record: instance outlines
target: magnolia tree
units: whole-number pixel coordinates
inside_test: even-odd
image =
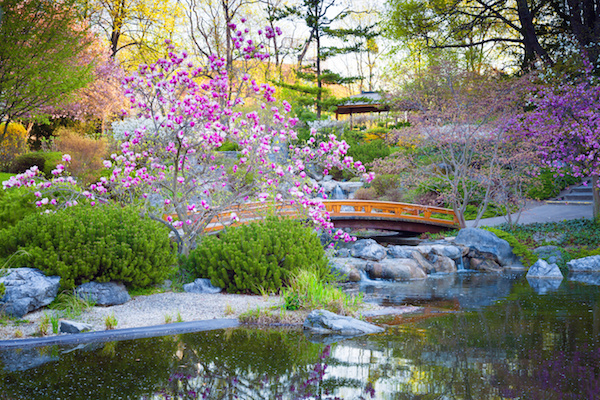
[[[176,54],[170,45],[168,57],[150,65],[140,65],[138,73],[124,79],[125,93],[132,107],[127,113],[144,122],[132,132],[124,132],[120,150],[103,163],[112,170],[110,177],[103,179],[82,194],[93,204],[99,201],[141,201],[147,216],[168,226],[177,238],[180,253],[187,254],[213,219],[235,205],[253,202],[284,204],[297,207],[319,226],[331,230],[333,226],[321,200],[322,189],[306,175],[307,166],[322,165],[325,174],[332,167],[365,173],[365,168],[346,154],[349,146],[331,134],[325,141],[317,141],[315,133],[304,143],[298,144],[294,129],[297,119],[288,117],[291,107],[286,101],[278,105],[274,96],[275,89],[266,84],[260,84],[247,75],[243,79],[247,84],[244,95],[228,101],[228,76],[224,60],[212,57],[207,66],[198,67],[183,54]],[[237,29],[234,44],[245,56],[264,59],[266,55],[250,40],[246,40],[242,31]],[[50,192],[53,182],[36,182],[28,173],[24,178],[15,177],[4,186],[16,186],[28,182]],[[217,150],[226,143],[232,143],[240,152],[231,158]],[[240,220],[236,212],[230,212],[225,224]],[[336,231],[334,237],[352,240],[345,232]],[[42,200],[50,198],[39,190]]]
[[[583,177],[592,176],[594,207],[594,218],[600,221],[600,197],[598,193],[600,170],[600,86],[598,86],[597,78],[592,75],[592,66],[587,63],[584,75],[575,83],[565,82],[553,85],[538,85],[531,88],[531,95],[527,98],[531,110],[518,116],[514,124],[515,137],[528,140],[536,146],[536,151],[544,165],[554,169],[561,175],[567,168],[574,176]]]

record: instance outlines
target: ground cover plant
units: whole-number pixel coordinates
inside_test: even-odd
[[[540,246],[547,245],[557,245],[562,249],[563,259],[563,263],[559,266],[564,267],[567,262],[573,259],[600,254],[600,226],[592,220],[582,219],[577,220],[570,220],[559,222],[548,223],[516,224],[512,225],[504,224],[497,227],[498,229],[508,233],[517,240],[521,245],[526,247],[530,251]]]

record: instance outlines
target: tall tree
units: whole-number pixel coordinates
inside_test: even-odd
[[[348,36],[363,37],[368,38],[373,27],[357,27],[350,29],[345,29],[334,26],[351,13],[346,9],[337,12],[336,5],[336,0],[302,0],[298,6],[287,6],[281,11],[280,18],[302,19],[309,31],[309,36],[301,47],[297,65],[297,74],[300,79],[316,84],[316,88],[304,85],[282,85],[297,90],[314,97],[317,118],[320,118],[323,109],[325,88],[323,84],[340,84],[355,81],[358,77],[344,77],[339,74],[322,68],[322,62],[328,58],[337,55],[363,51],[363,44],[355,43],[351,45],[335,46],[325,46],[323,42],[325,38],[345,40]],[[309,50],[314,45],[314,61],[305,65],[305,59]]]
[[[173,39],[181,12],[177,2],[154,0],[80,0],[84,2],[80,7],[83,11],[83,17],[90,20],[91,24],[104,32],[109,44],[111,57],[115,58],[118,54],[122,54],[121,60],[128,65],[136,65],[141,62],[151,62],[162,56],[163,44],[166,39]]]
[[[3,12],[0,27],[0,121],[7,122],[39,113],[42,107],[57,104],[75,91],[85,86],[90,80],[93,63],[81,63],[78,55],[88,47],[89,42],[85,26],[79,25],[77,17],[73,12],[74,4],[72,0],[63,0],[51,2],[40,0],[0,0],[0,6]],[[0,132],[0,143],[2,142],[5,132]]]
[[[389,35],[393,38],[401,40],[418,38],[427,47],[433,49],[447,49],[470,50],[464,55],[473,57],[473,49],[478,56],[491,47],[503,52],[512,52],[518,59],[522,69],[526,69],[538,58],[548,65],[553,63],[548,51],[548,44],[560,28],[555,22],[555,12],[548,2],[535,0],[388,0],[389,10],[386,24]]]

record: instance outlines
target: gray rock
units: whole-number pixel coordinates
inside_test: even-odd
[[[432,252],[428,257],[428,259],[431,263],[436,272],[443,273],[453,273],[457,272],[457,267],[455,262],[450,258],[443,255],[436,254]]]
[[[87,324],[78,322],[65,320],[60,320],[60,326],[59,330],[63,333],[69,333],[74,334],[89,331],[93,329],[92,325]]]
[[[8,314],[15,317],[20,318],[26,314],[49,304],[53,301],[58,292],[60,284],[60,277],[56,276],[48,277],[38,270],[31,268],[17,268],[15,269],[9,269],[7,275],[0,277],[0,283],[4,283],[6,291],[4,295],[0,300],[0,307]]]
[[[457,246],[452,245],[436,244],[421,244],[415,248],[424,255],[428,255],[432,253],[446,257],[455,260],[459,259],[463,254],[463,249]]]
[[[533,253],[539,257],[539,258],[543,259],[549,263],[552,264],[561,262],[563,259],[562,252],[560,248],[556,246],[541,246],[533,250]]]
[[[415,279],[425,279],[427,276],[425,272],[420,268],[414,260],[410,259],[393,259],[389,260],[383,260],[379,262],[368,263],[365,270],[370,279],[378,279],[398,281],[405,281]]]
[[[487,253],[491,254],[496,258],[496,262],[502,267],[520,263],[507,241],[499,238],[493,233],[486,230],[475,228],[465,228],[460,231],[455,240],[455,244],[461,244],[467,246],[471,249],[475,249],[481,253]]]
[[[436,270],[433,264],[429,262],[421,252],[417,251],[416,251],[411,254],[411,257],[423,271],[427,274],[435,273],[437,271]]]
[[[526,276],[529,280],[530,278],[557,279],[562,280],[563,276],[561,271],[555,263],[551,264],[540,258],[537,262],[530,267]]]
[[[413,247],[407,246],[405,246],[392,245],[387,247],[387,256],[390,258],[411,258],[413,253],[417,250]]]
[[[211,283],[210,279],[202,279],[198,278],[194,282],[182,285],[185,292],[193,293],[208,294],[215,294],[221,292],[223,288],[216,287]]]
[[[595,256],[591,256],[572,260],[567,263],[570,271],[575,272],[600,272],[600,254]]]
[[[361,281],[361,271],[364,271],[367,261],[351,258],[331,258],[329,265],[333,272],[341,276],[343,281],[348,282],[357,282]]]
[[[81,285],[76,288],[76,296],[85,300],[90,301],[99,306],[108,306],[124,304],[131,299],[125,287],[122,283],[112,282],[88,282]]]
[[[351,255],[354,257],[360,258],[373,261],[380,261],[386,257],[386,248],[378,244],[375,240],[371,239],[363,239],[357,241],[354,245],[351,250]]]
[[[341,316],[325,310],[313,310],[307,317],[304,322],[304,329],[320,334],[332,334],[353,336],[367,334],[384,332],[383,328],[349,317]]]
[[[337,251],[337,257],[345,258],[350,257],[350,250],[346,248],[342,248],[338,250]]]
[[[466,266],[468,270],[469,269],[478,271],[491,272],[501,272],[503,267],[497,262],[497,258],[493,254],[480,252],[475,249],[470,249],[467,259],[468,262]]]

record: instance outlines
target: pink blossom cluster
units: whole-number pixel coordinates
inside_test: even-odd
[[[51,173],[53,177],[49,180],[45,178],[37,166],[33,166],[23,173],[11,177],[6,181],[2,182],[3,189],[26,187],[32,189],[36,198],[36,207],[44,207],[47,212],[76,205],[84,199],[88,199],[91,205],[95,205],[95,197],[93,193],[87,190],[81,191],[74,178],[66,175],[66,166],[70,163],[71,159],[70,155],[64,154],[62,158],[64,164],[59,164]]]

